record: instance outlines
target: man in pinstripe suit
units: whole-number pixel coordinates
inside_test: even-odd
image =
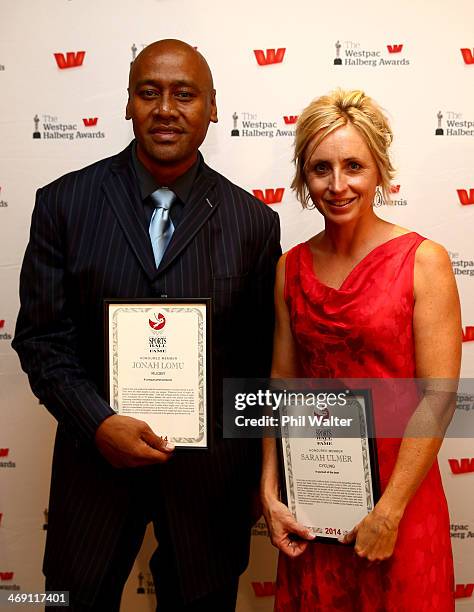
[[[202,55],[181,41],[167,40],[149,45],[131,65],[127,118],[132,119],[136,138],[122,153],[66,175],[38,191],[29,241],[21,273],[21,306],[14,344],[35,393],[58,421],[53,463],[49,513],[49,528],[43,569],[48,589],[70,590],[73,611],[118,611],[122,589],[140,546],[147,522],[152,521],[160,544],[150,564],[157,587],[160,611],[234,610],[238,576],[247,566],[252,499],[259,473],[259,442],[222,439],[222,377],[267,376],[271,352],[273,275],[280,252],[278,218],[275,213],[206,165],[198,151],[211,121],[218,121],[211,73]],[[214,443],[210,451],[178,453],[142,422],[115,414],[104,399],[103,299],[110,297],[161,297],[213,297],[214,327],[213,358]],[[149,194],[165,185],[177,196],[170,212],[175,230],[157,268],[148,232],[153,209]]]

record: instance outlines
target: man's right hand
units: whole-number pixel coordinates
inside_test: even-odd
[[[97,429],[95,436],[95,444],[100,452],[111,465],[117,468],[127,468],[140,467],[168,461],[172,454],[175,447],[170,442],[156,435],[148,425],[143,421],[130,417],[118,415],[112,415],[104,420]]]

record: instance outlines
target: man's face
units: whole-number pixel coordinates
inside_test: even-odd
[[[129,87],[129,100],[127,106],[127,117],[132,119],[135,136],[138,143],[138,156],[149,169],[158,167],[181,168],[185,169],[194,163],[199,147],[205,138],[210,121],[217,122],[217,113],[215,95],[209,70],[198,54],[191,49],[170,46],[151,48],[138,57],[132,70]]]

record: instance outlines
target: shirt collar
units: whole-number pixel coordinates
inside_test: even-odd
[[[138,180],[141,197],[143,201],[161,186],[152,175],[145,167],[139,159],[136,150],[137,144],[135,140],[132,147],[132,163]],[[183,174],[176,179],[169,187],[177,196],[184,205],[189,198],[192,186],[200,168],[202,156],[198,153],[198,158],[194,164]]]

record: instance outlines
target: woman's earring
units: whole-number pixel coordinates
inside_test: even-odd
[[[375,207],[379,207],[383,205],[384,204],[384,200],[382,192],[380,186],[377,186],[375,195],[374,204]]]

